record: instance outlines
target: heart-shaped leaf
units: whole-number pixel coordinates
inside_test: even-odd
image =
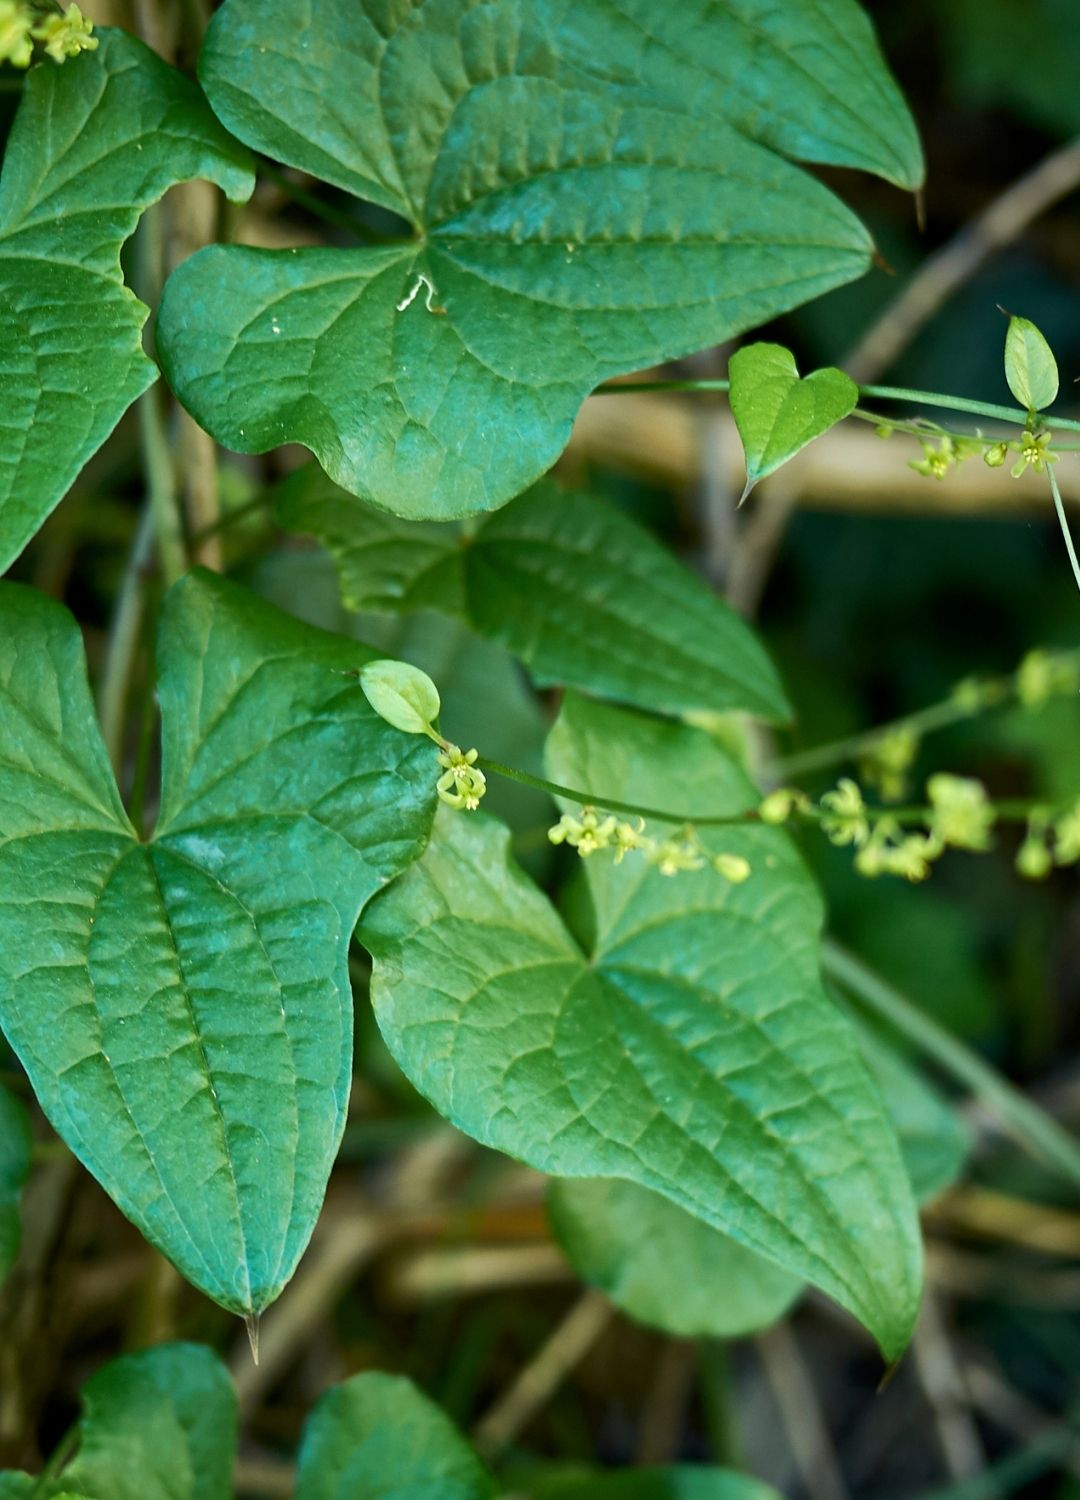
[[[285,525],[317,535],[337,561],[344,601],[353,610],[407,611],[425,607],[462,618],[474,631],[505,646],[523,661],[539,686],[570,686],[663,713],[745,709],[774,720],[787,718],[789,708],[774,667],[746,623],[646,531],[603,500],[544,480],[463,535],[438,524],[404,520],[374,509],[339,489],[314,465],[306,465],[283,484],[278,510]]]
[[[18,1253],[21,1231],[19,1207],[23,1187],[30,1168],[31,1156],[31,1134],[28,1114],[20,1101],[6,1089],[0,1089],[0,1283],[8,1273]]]
[[[803,1288],[803,1282],[657,1193],[625,1179],[566,1179],[553,1180],[548,1193],[548,1209],[555,1235],[578,1274],[591,1285],[601,1288],[619,1308],[640,1322],[678,1336],[732,1338],[767,1328],[787,1311]]]
[[[1005,345],[1005,372],[1010,391],[1018,402],[1030,412],[1037,413],[1049,407],[1057,397],[1059,386],[1059,372],[1053,352],[1041,331],[1029,320],[1015,316],[1010,318]]]
[[[206,1348],[189,1344],[171,1344],[115,1360],[87,1382],[82,1394],[84,1412],[77,1429],[78,1449],[75,1458],[56,1475],[37,1479],[15,1474],[0,1475],[0,1498],[32,1496],[37,1500],[189,1500],[229,1500],[236,1439],[236,1402],[232,1384],[220,1361]]]
[[[408,1380],[373,1372],[359,1375],[327,1392],[320,1400],[307,1425],[299,1459],[296,1500],[357,1500],[361,1497],[384,1497],[388,1500],[491,1500],[496,1488],[490,1475],[450,1419]]]
[[[310,1236],[342,1130],[351,1070],[352,1010],[346,950],[361,905],[422,849],[434,804],[434,750],[389,728],[371,709],[354,678],[372,652],[293,621],[234,586],[194,573],[165,601],[159,655],[159,688],[163,718],[163,788],[157,831],[150,843],[140,841],[124,813],[93,715],[79,631],[61,607],[17,585],[0,586],[0,1021],[54,1127],[143,1233],[207,1294],[240,1313],[259,1312],[286,1284]]]
[[[775,148],[820,159],[858,161],[905,178],[922,171],[909,122],[860,11],[845,0],[838,49],[817,46],[818,0],[734,8],[697,1],[663,11],[641,0],[458,0],[389,9],[379,0],[225,0],[209,31],[199,73],[212,105],[232,132],[259,150],[398,213],[415,237],[378,248],[272,251],[223,246],[202,251],[179,269],[166,288],[157,332],[169,380],[185,405],[221,442],[246,453],[301,441],[341,486],[400,515],[443,519],[496,508],[541,475],[564,447],[582,399],[603,379],[716,343],[863,273],[871,246],[862,225],[826,189],[777,155]]]
[[[208,177],[238,201],[250,193],[253,183],[248,153],[224,132],[195,86],[133,37],[101,28],[99,48],[57,66],[50,63],[31,69],[9,138],[0,185],[0,573],[9,567],[131,404],[157,377],[142,348],[142,328],[149,312],[124,285],[119,255],[144,209],[174,184],[193,177]]]
[[[368,908],[359,935],[374,957],[373,1002],[387,1044],[416,1087],[460,1129],[553,1175],[624,1178],[656,1191],[771,1261],[828,1291],[866,1323],[890,1358],[903,1349],[919,1305],[920,1249],[916,1216],[898,1147],[844,1017],[823,992],[817,967],[821,902],[783,831],[758,826],[717,830],[706,837],[710,848],[746,857],[753,875],[735,887],[707,868],[669,880],[637,858],[615,865],[595,855],[586,865],[592,902],[591,958],[587,960],[546,898],[507,860],[507,835],[484,818],[447,814],[423,859]],[[755,793],[733,762],[699,731],[569,699],[551,738],[549,769],[560,782],[643,804],[722,817],[753,805]]]
[[[730,405],[744,448],[748,477],[742,500],[760,479],[778,469],[799,451],[851,413],[858,401],[858,387],[842,370],[826,367],[800,379],[792,353],[780,345],[759,342],[738,350],[729,363]]]

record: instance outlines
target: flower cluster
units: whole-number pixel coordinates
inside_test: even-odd
[[[867,741],[859,758],[859,773],[864,782],[877,789],[886,801],[895,801],[905,795],[908,787],[908,776],[918,753],[920,742],[918,735],[908,725],[900,724],[891,729],[876,735]]]
[[[578,815],[565,813],[548,832],[548,838],[555,845],[567,844],[584,859],[599,851],[612,851],[616,865],[629,853],[638,852],[663,876],[672,877],[682,872],[701,870],[709,866],[732,884],[742,883],[751,874],[751,867],[744,857],[730,853],[711,854],[703,845],[692,828],[686,827],[677,835],[656,839],[645,832],[645,821],[639,817],[634,824],[611,815],[602,817],[593,807],[583,807]]]
[[[30,0],[0,0],[0,62],[7,61],[20,68],[27,68],[32,60],[35,41],[42,43],[45,52],[58,64],[84,51],[97,49],[99,42],[93,34],[93,25],[82,13],[78,4],[70,4],[65,11]]]
[[[928,439],[921,439],[923,454],[922,460],[909,460],[909,467],[925,477],[943,481],[954,467],[985,447],[983,440],[978,438],[968,439],[954,437],[948,434],[942,434],[936,446]]]
[[[1080,798],[1070,806],[1055,816],[1048,810],[1035,810],[1029,818],[1025,837],[1016,855],[1016,868],[1021,875],[1034,880],[1045,879],[1055,866],[1065,866],[1080,863]]]
[[[443,773],[438,779],[436,788],[439,799],[447,805],[459,810],[475,811],[487,790],[486,775],[475,764],[478,758],[478,751],[474,748],[464,753],[458,746],[444,741],[442,747],[437,753],[438,764],[443,768]]]
[[[1075,655],[1034,648],[1022,661],[1016,675],[1016,693],[1021,704],[1026,707],[1038,707],[1054,696],[1080,692],[1080,664]]]

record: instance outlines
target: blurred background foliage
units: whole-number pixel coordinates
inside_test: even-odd
[[[266,1322],[263,1365],[251,1366],[242,1329],[177,1281],[36,1120],[36,1166],[27,1195],[23,1253],[0,1298],[0,1464],[34,1465],[70,1424],[80,1383],[111,1354],[170,1336],[204,1339],[232,1358],[247,1426],[238,1489],[255,1497],[290,1493],[289,1461],[305,1414],[328,1383],[368,1366],[408,1373],[524,1477],[610,1464],[711,1461],[741,1464],[794,1499],[1080,1497],[1080,1211],[1073,1188],[1004,1141],[977,1100],[956,1099],[976,1142],[963,1183],[927,1205],[929,1305],[917,1345],[878,1395],[882,1371],[868,1340],[813,1297],[768,1333],[727,1341],[674,1337],[641,1326],[585,1292],[551,1239],[538,1178],[460,1138],[413,1095],[383,1049],[366,1005],[366,960],[356,952],[358,1072],[348,1132],[322,1223],[299,1277]],[[937,701],[969,675],[1011,671],[1034,645],[1076,648],[1080,606],[1043,486],[969,463],[942,485],[911,473],[912,443],[844,430],[821,443],[814,458],[768,480],[737,515],[739,449],[721,399],[702,396],[594,398],[560,469],[624,506],[756,619],[797,708],[794,728],[755,750],[768,758],[797,753]],[[802,369],[845,361],[923,263],[1006,191],[1080,131],[1080,8],[1075,0],[879,0],[869,7],[923,133],[929,167],[922,225],[910,198],[855,173],[823,173],[872,227],[883,262],[870,276],[765,330],[795,350]],[[839,939],[1069,1127],[1080,1127],[1080,894],[1073,868],[1034,886],[1014,874],[1015,845],[1004,834],[993,857],[950,854],[925,887],[857,878],[847,852],[807,839]],[[510,656],[438,617],[348,617],[327,558],[275,528],[269,496],[302,455],[286,450],[263,460],[218,454],[218,499],[227,524],[203,542],[203,554],[287,610],[416,661],[439,681],[448,733],[494,757],[535,771],[554,699],[534,692]],[[1063,411],[1079,414],[1072,381],[1080,372],[1080,190],[1060,196],[973,271],[874,378],[1003,401],[1001,306],[1035,320],[1047,332],[1063,371]],[[79,616],[98,667],[135,538],[144,482],[137,421],[130,415],[17,566],[16,576],[66,600]],[[1080,795],[1080,701],[1060,698],[1038,708],[1002,708],[927,739],[915,770],[978,775],[996,796]],[[376,232],[383,220],[292,173],[263,177],[251,208],[227,212],[219,228],[246,243],[345,242],[326,216],[361,213]],[[521,858],[542,878],[552,865],[544,797],[499,784],[490,805],[512,825]],[[85,5],[94,20],[124,19],[190,67],[187,7]],[[137,760],[151,664],[144,640],[126,708],[130,776]],[[555,1374],[532,1402],[513,1382],[554,1348]],[[165,207],[178,254],[197,203],[184,188]],[[7,131],[21,79],[0,72],[0,131]],[[729,348],[663,373],[722,374]],[[182,478],[194,452],[175,409],[168,412]],[[1066,495],[1080,499],[1080,455],[1060,464]],[[835,769],[806,778],[807,790],[823,790]],[[4,1081],[19,1086],[11,1056],[0,1057]]]

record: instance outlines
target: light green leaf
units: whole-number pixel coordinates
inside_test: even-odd
[[[58,66],[47,63],[30,71],[8,143],[0,187],[0,573],[9,567],[137,396],[153,383],[157,372],[142,350],[142,328],[149,312],[124,285],[119,255],[143,211],[175,183],[198,176],[210,179],[239,201],[253,186],[248,154],[219,126],[196,87],[135,38],[117,30],[99,29],[100,47]]]
[[[231,1381],[219,1360],[206,1347],[174,1343],[113,1361],[87,1383],[83,1391],[84,1414],[79,1426],[79,1448],[75,1459],[53,1480],[32,1491],[41,1500],[62,1500],[66,1494],[84,1495],[95,1500],[229,1500],[236,1442],[236,1403]]]
[[[296,1500],[425,1500],[489,1500],[496,1494],[493,1480],[447,1416],[407,1380],[373,1372],[360,1375],[329,1391],[320,1400],[306,1428],[299,1461]]]
[[[60,606],[14,584],[0,589],[0,1021],[54,1127],[142,1232],[207,1294],[237,1312],[258,1311],[281,1292],[310,1236],[343,1127],[351,1067],[352,1011],[346,948],[361,905],[420,853],[434,806],[434,750],[390,728],[372,711],[353,677],[374,653],[289,619],[235,586],[197,572],[172,590],[164,608],[158,664],[163,723],[163,786],[158,828],[149,844],[138,840],[123,810],[92,712],[79,629]]]
[[[555,1235],[576,1271],[586,1282],[603,1290],[617,1306],[640,1322],[679,1336],[738,1337],[772,1325],[788,1310],[803,1288],[803,1282],[665,1198],[631,1181],[612,1179],[555,1179],[549,1187],[548,1209]]]
[[[812,1281],[862,1318],[890,1359],[904,1347],[917,1311],[921,1271],[917,1221],[897,1145],[846,1021],[821,988],[818,970],[820,898],[783,832],[754,825],[702,834],[710,848],[744,855],[754,874],[736,887],[708,869],[666,880],[639,860],[587,862],[596,940],[588,962],[545,897],[508,861],[506,835],[483,818],[443,817],[425,857],[369,908],[359,933],[375,959],[372,1002],[389,1047],[415,1086],[464,1132],[554,1175],[623,1178],[650,1188],[794,1274]],[[568,699],[550,742],[549,771],[562,782],[650,805],[722,817],[753,805],[755,793],[738,768],[702,732]]]
[[[1029,320],[1013,316],[1009,321],[1005,345],[1005,372],[1009,388],[1018,403],[1030,412],[1041,412],[1053,404],[1059,389],[1059,375],[1056,360],[1050,347],[1040,330]]]
[[[22,1190],[31,1165],[31,1132],[28,1114],[21,1102],[7,1090],[0,1088],[0,1283],[14,1264],[19,1248],[21,1232],[19,1208]]]
[[[787,717],[788,707],[775,670],[753,633],[732,610],[642,528],[601,499],[542,481],[463,537],[442,525],[400,519],[371,508],[337,488],[315,465],[308,465],[285,481],[278,506],[283,525],[315,534],[337,560],[344,600],[351,609],[405,611],[429,607],[457,617],[520,657],[539,686],[566,685],[666,713],[743,708],[775,720]]]
[[[820,369],[800,379],[793,355],[784,346],[768,343],[756,343],[738,350],[729,363],[730,405],[744,448],[748,475],[743,500],[759,480],[778,469],[794,455],[849,414],[858,403],[858,387],[843,371],[833,368]]]
[[[581,401],[603,379],[719,342],[865,272],[872,246],[862,226],[833,195],[773,149],[827,160],[856,160],[902,178],[922,171],[909,121],[858,8],[846,0],[823,45],[817,0],[734,8],[697,1],[662,12],[644,0],[443,0],[437,5],[387,7],[382,0],[225,0],[208,33],[199,74],[215,111],[234,134],[268,155],[399,213],[414,237],[377,248],[283,250],[211,247],[184,264],[166,286],[157,336],[168,378],[187,408],[229,448],[257,453],[291,440],[310,447],[331,477],[350,491],[400,515],[444,519],[496,508],[546,472],[565,445]]]
[[[437,688],[428,675],[410,664],[389,659],[379,659],[364,665],[359,674],[361,687],[373,709],[384,721],[408,734],[424,734],[439,715],[441,705]]]
[[[593,1475],[586,1479],[557,1480],[541,1484],[531,1492],[530,1500],[783,1500],[778,1491],[742,1473],[715,1468],[678,1466],[674,1467],[635,1470]]]

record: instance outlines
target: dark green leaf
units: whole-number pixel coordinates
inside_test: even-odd
[[[414,227],[415,238],[377,248],[276,251],[210,247],[179,268],[165,291],[158,336],[170,382],[193,414],[230,448],[256,453],[293,439],[307,445],[342,486],[400,515],[447,519],[497,507],[539,477],[562,451],[583,398],[603,379],[716,343],[863,273],[871,245],[859,222],[823,187],[776,153],[859,163],[909,182],[922,174],[915,134],[860,10],[845,0],[823,46],[818,0],[722,8],[699,0],[663,11],[644,0],[448,0],[439,7],[388,7],[380,0],[226,0],[209,31],[200,71],[210,101],[230,130],[259,150],[396,212]]]
[[[236,1404],[231,1382],[219,1360],[208,1349],[190,1344],[171,1344],[114,1361],[88,1382],[83,1391],[84,1416],[79,1426],[79,1453],[59,1477],[34,1492],[44,1500],[62,1500],[63,1495],[76,1492],[98,1500],[229,1500],[236,1439]]]
[[[858,401],[858,387],[843,371],[833,368],[820,369],[801,379],[791,352],[777,344],[757,343],[738,350],[729,363],[731,409],[745,450],[747,481],[743,499],[759,480],[778,469],[800,450],[851,413]]]
[[[99,48],[57,66],[48,63],[31,70],[8,144],[0,188],[0,573],[12,563],[134,400],[157,376],[141,345],[147,310],[124,285],[119,255],[144,209],[178,181],[207,177],[238,201],[248,195],[253,183],[247,153],[219,126],[196,88],[140,42],[123,32],[101,29]]]
[[[643,1323],[680,1336],[738,1337],[771,1325],[787,1311],[802,1289],[803,1282],[655,1192],[623,1179],[556,1179],[549,1188],[548,1207],[556,1237],[581,1278],[604,1291],[618,1307]]]
[[[442,526],[396,518],[352,499],[311,464],[286,481],[278,508],[285,525],[315,534],[337,559],[345,602],[354,610],[436,609],[463,618],[475,631],[505,646],[525,663],[539,686],[565,685],[667,713],[742,708],[775,719],[786,717],[787,704],[774,669],[749,628],[690,571],[679,564],[643,529],[599,498],[542,481],[494,516],[484,518],[466,538]]]
[[[20,1241],[20,1222],[19,1207],[22,1190],[31,1163],[31,1134],[28,1114],[21,1102],[5,1089],[0,1088],[0,1282],[7,1275],[17,1255]]]
[[[496,1491],[492,1479],[449,1419],[408,1380],[369,1372],[337,1386],[321,1398],[307,1426],[300,1455],[296,1500],[491,1500]]]
[[[386,1041],[415,1086],[460,1129],[555,1176],[621,1177],[650,1188],[796,1275],[812,1280],[857,1314],[892,1358],[908,1339],[920,1296],[920,1248],[915,1213],[898,1148],[846,1021],[822,989],[817,968],[821,902],[784,833],[760,826],[719,830],[706,836],[709,849],[746,856],[754,874],[736,887],[706,869],[668,880],[632,857],[618,866],[594,856],[587,866],[594,910],[595,949],[588,963],[547,901],[508,860],[506,835],[486,820],[447,814],[423,859],[368,909],[360,934],[375,959],[373,1002]],[[735,765],[701,732],[569,699],[551,739],[550,772],[566,784],[650,805],[719,816],[753,805],[754,791]]]
[[[352,1007],[345,954],[359,908],[422,849],[434,802],[434,748],[395,732],[374,714],[353,677],[374,653],[291,620],[234,586],[196,573],[171,592],[164,609],[159,658],[164,760],[162,802],[155,838],[140,843],[123,811],[93,715],[78,629],[61,607],[13,584],[0,589],[0,1018],[54,1127],[144,1233],[211,1297],[240,1313],[264,1308],[288,1280],[310,1235],[343,1127],[351,1064]]]

